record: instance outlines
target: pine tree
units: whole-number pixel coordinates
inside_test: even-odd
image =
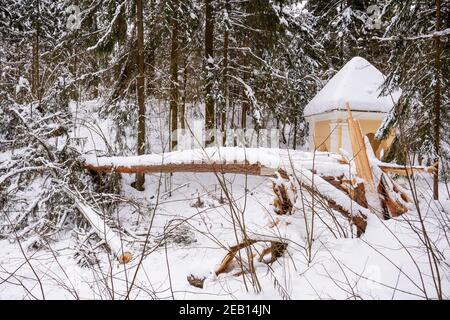
[[[382,71],[384,71],[385,63],[389,50],[388,43],[382,43],[374,40],[373,38],[382,34],[382,23],[390,13],[386,8],[387,3],[374,0],[339,0],[335,1],[313,0],[309,0],[306,5],[306,8],[317,17],[318,22],[317,29],[320,43],[326,48],[329,70],[334,71],[338,70],[348,61],[355,56],[362,56],[368,60]],[[375,12],[371,12],[367,9],[374,6],[380,10]],[[371,21],[380,23],[374,26],[370,24]]]
[[[405,1],[400,3],[393,3],[389,10],[398,13],[389,23],[383,36],[380,40],[393,43],[393,48],[389,61],[389,70],[384,92],[388,93],[395,88],[401,88],[403,91],[401,99],[396,109],[392,111],[384,125],[378,132],[378,137],[386,135],[393,126],[401,127],[402,135],[409,138],[401,140],[403,149],[393,148],[387,158],[395,158],[399,161],[410,161],[406,157],[411,153],[427,159],[431,162],[437,161],[446,154],[448,160],[447,152],[442,153],[441,146],[444,142],[447,146],[449,137],[440,133],[448,132],[449,114],[448,108],[442,108],[441,106],[448,106],[449,102],[448,94],[441,92],[441,88],[448,86],[448,68],[441,68],[442,63],[450,55],[448,37],[441,37],[438,31],[449,27],[449,20],[441,20],[440,16],[448,16],[450,9],[450,3]],[[439,171],[435,171],[433,196],[438,199],[438,177]]]
[[[60,72],[55,72],[42,74],[41,70],[51,67],[50,62],[54,64],[60,61],[61,47],[56,46],[62,39],[65,31],[63,22],[65,17],[62,5],[48,0],[26,0],[18,2],[16,1],[4,0],[0,5],[0,15],[1,19],[0,28],[1,41],[9,50],[3,54],[4,64],[8,61],[21,61],[18,59],[24,59],[18,64],[10,64],[14,67],[3,69],[9,74],[4,76],[9,78],[10,81],[5,89],[13,94],[18,80],[21,78],[29,84],[29,93],[27,100],[31,100],[40,102],[45,94],[53,85]],[[23,49],[31,48],[28,52]]]

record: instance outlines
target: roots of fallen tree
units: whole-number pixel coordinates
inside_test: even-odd
[[[278,241],[260,240],[250,239],[234,246],[230,247],[229,251],[222,261],[218,268],[216,269],[215,274],[218,275],[232,271],[234,268],[234,261],[239,250],[249,247],[258,242],[270,243],[270,246],[264,249],[260,254],[258,258],[258,262],[263,262],[265,256],[271,254],[271,257],[268,263],[272,263],[282,256],[287,248],[287,244]],[[245,270],[241,270],[242,273]]]

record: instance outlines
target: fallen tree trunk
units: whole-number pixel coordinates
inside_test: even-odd
[[[302,184],[302,186],[310,192],[313,193],[328,204],[329,207],[339,212],[356,226],[357,232],[357,237],[359,237],[365,232],[367,225],[367,216],[361,212],[357,215],[352,214],[347,208],[332,198],[324,195],[319,192],[311,187],[307,185]],[[355,201],[355,207],[359,206]]]
[[[111,229],[101,217],[100,213],[96,210],[90,206],[84,203],[84,201],[77,196],[71,191],[66,188],[66,192],[74,198],[75,205],[80,212],[89,223],[93,229],[93,230],[107,245],[110,248],[112,253],[118,258],[119,262],[125,264],[132,260],[132,254],[130,250],[126,248],[121,240],[119,235]]]
[[[357,230],[357,237],[364,233],[367,225],[367,217],[370,212],[370,210],[360,205],[355,201],[351,199],[348,195],[331,184],[321,177],[306,169],[302,169],[300,170],[295,170],[294,176],[296,177],[301,186],[328,204],[331,208],[336,210],[339,212],[356,226]]]
[[[98,166],[90,164],[85,165],[85,169],[91,170],[97,172],[101,172],[105,173],[110,172],[125,173],[129,174],[134,173],[173,173],[180,172],[203,173],[214,172],[226,174],[227,173],[252,175],[257,176],[274,176],[275,170],[265,167],[258,163],[257,164],[239,163],[228,163],[224,164],[218,163],[181,163],[179,164],[170,164],[148,165],[117,166],[107,165],[102,165]]]
[[[368,203],[366,198],[365,189],[364,183],[358,182],[354,179],[349,180],[344,178],[344,175],[336,177],[334,176],[322,176],[322,178],[334,186],[338,189],[346,193],[349,197],[355,201],[364,208],[368,208]]]

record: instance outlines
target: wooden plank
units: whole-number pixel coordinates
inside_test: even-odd
[[[350,109],[350,107],[347,103],[348,119],[347,119],[349,130],[349,136],[352,147],[353,159],[355,163],[356,167],[357,175],[361,177],[362,179],[362,166],[360,158],[357,155],[360,149],[359,143],[358,142],[356,138],[355,126]]]
[[[359,123],[359,121],[355,121],[352,116],[350,105],[346,103],[348,114],[348,118],[347,120],[349,128],[349,133],[352,146],[353,155],[355,160],[357,175],[366,181],[372,189],[374,187],[373,178],[372,172],[367,154],[366,146],[364,140]]]
[[[366,144],[363,137],[361,128],[359,120],[356,120],[356,126],[357,124],[356,130],[358,142],[361,147],[361,152],[358,153],[359,158],[360,156],[364,176],[367,181],[371,183],[372,187],[374,183],[373,180],[373,175],[368,156]]]

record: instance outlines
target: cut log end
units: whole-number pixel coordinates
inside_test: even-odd
[[[132,260],[132,256],[133,257],[131,252],[127,251],[125,252],[121,255],[118,257],[119,263],[124,264],[126,264]]]

